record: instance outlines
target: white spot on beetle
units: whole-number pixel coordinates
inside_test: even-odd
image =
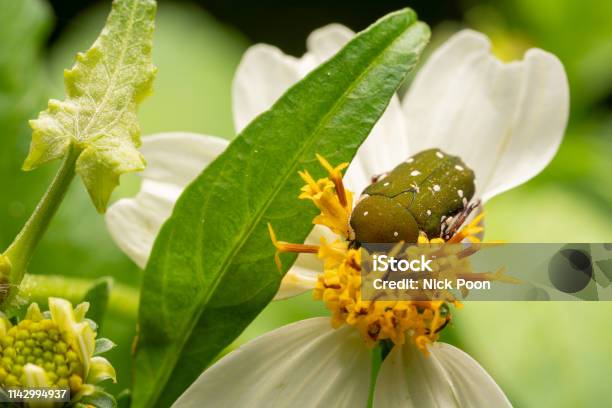
[[[414,176],[413,177],[417,176],[421,174],[420,171],[416,170],[413,170],[410,174],[410,176]]]
[[[396,230],[393,235],[395,236],[393,237],[397,237],[399,234]]]
[[[436,192],[439,192],[441,188],[440,187],[440,186],[436,184],[433,186],[433,190]]]
[[[437,153],[436,151],[436,156],[441,159],[444,157],[444,154],[439,151]]]
[[[458,171],[463,171],[464,169],[465,168],[459,165],[455,165],[455,169],[460,170]]]
[[[391,183],[390,182],[386,182],[382,185],[386,187],[387,186]]]
[[[388,173],[383,173],[378,176],[374,177],[373,182],[376,182],[381,181],[387,177],[388,175]]]
[[[429,217],[432,213],[431,210],[427,210],[426,212]]]
[[[369,212],[370,211],[365,211],[363,214],[363,216],[367,216]]]
[[[457,191],[458,196],[461,198],[463,198],[464,194],[463,189],[462,191],[461,189]]]

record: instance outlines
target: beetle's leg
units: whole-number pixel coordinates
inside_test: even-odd
[[[443,330],[450,322],[451,321],[451,317],[450,315],[446,317],[444,323],[439,326],[436,328],[434,333],[436,334]]]
[[[470,203],[459,213],[453,217],[449,217],[442,222],[441,231],[441,236],[445,241],[455,243],[461,242],[465,238],[469,236],[474,235],[482,231],[482,229],[479,225],[485,213],[478,214],[465,228],[460,230],[461,227],[472,212],[480,205],[480,201],[478,199],[477,201]]]

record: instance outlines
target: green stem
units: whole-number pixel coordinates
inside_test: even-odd
[[[36,275],[26,274],[21,284],[19,292],[19,297],[24,299],[29,303],[34,302],[45,305],[49,297],[61,297],[70,301],[74,304],[80,302],[88,291],[96,281],[92,279],[76,278],[64,276],[44,275]],[[129,286],[123,284],[113,283],[108,305],[108,312],[114,316],[125,317],[131,319],[135,319],[138,311],[139,295],[138,290]]]
[[[371,351],[371,373],[369,389],[368,400],[365,408],[373,408],[374,396],[375,388],[379,370],[383,360],[382,356],[383,352],[380,343]]]
[[[391,351],[393,349],[394,345],[390,339],[386,339],[379,342],[376,347],[372,351],[372,367],[368,400],[366,407],[371,408],[373,407],[375,389],[378,376],[382,363]]]
[[[50,222],[60,205],[75,174],[75,166],[79,153],[76,149],[71,148],[52,182],[31,216],[10,246],[3,255],[5,262],[8,261],[8,276],[3,276],[4,284],[8,283],[12,289],[5,295],[0,298],[0,303],[4,305],[9,300],[15,292],[14,288],[18,286],[22,280],[29,262],[38,244],[45,232]]]

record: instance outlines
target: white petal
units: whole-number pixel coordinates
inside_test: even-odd
[[[404,117],[398,97],[394,95],[388,107],[358,151],[356,155],[351,162],[344,178],[347,188],[355,193],[355,199],[370,184],[372,177],[388,172],[410,156],[411,151],[406,133],[406,127]]]
[[[232,95],[233,113],[236,132],[240,133],[256,116],[269,109],[278,98],[292,85],[302,77],[297,59],[283,54],[278,48],[263,44],[258,44],[249,48],[244,55],[237,69],[233,84]]]
[[[426,356],[410,343],[400,347],[395,347],[383,362],[377,380],[374,401],[375,408],[398,407],[468,407],[472,408],[485,407],[512,407],[503,392],[495,382],[477,362],[467,354],[456,347],[443,343],[436,343],[429,347],[430,355]]]
[[[291,86],[302,78],[313,69],[332,56],[346,44],[354,34],[350,29],[338,24],[332,24],[316,30],[311,33],[307,41],[308,52],[300,59],[286,55],[276,47],[264,44],[258,44],[249,48],[244,55],[237,69],[233,84],[233,109],[235,128],[237,133],[241,132],[255,117],[269,109],[278,98]]]
[[[476,173],[477,194],[485,200],[522,183],[538,174],[552,159],[563,137],[569,110],[569,94],[567,80],[563,66],[555,56],[538,49],[530,49],[523,60],[504,64],[492,55],[490,41],[483,35],[467,29],[454,36],[436,50],[418,73],[404,101],[403,106],[412,153],[433,147],[461,156]]]
[[[323,263],[316,254],[300,254],[294,264],[289,270],[281,282],[279,290],[275,296],[275,300],[283,299],[301,294],[306,291],[313,289],[317,281],[317,276],[323,272]],[[320,225],[315,225],[313,229],[305,241],[305,244],[318,245],[321,243],[321,238],[325,238],[329,242],[333,242],[341,237],[332,232],[327,228]]]
[[[314,288],[317,281],[317,270],[303,267],[298,265],[299,259],[296,262],[283,278],[279,288],[273,300],[280,300],[285,299],[302,294],[303,293]]]
[[[289,325],[268,333],[248,343],[223,358],[203,373],[175,403],[172,407],[180,408],[208,406],[215,407],[285,407],[297,405],[307,407],[363,407],[367,401],[371,367],[369,351],[355,329],[346,327],[337,330],[331,329],[329,318],[313,318]]]
[[[142,178],[146,180],[153,180],[177,186],[182,189],[203,171],[202,170],[222,153],[230,142],[219,137],[183,132],[171,132],[152,135],[143,138],[141,151],[148,165],[142,173]]]
[[[304,75],[308,72],[327,60],[333,56],[356,35],[355,33],[347,27],[340,24],[335,23],[324,26],[313,31],[307,38],[307,53],[301,58],[301,71]]]
[[[144,181],[138,194],[133,198],[119,200],[110,207],[105,216],[106,224],[111,236],[120,249],[143,270],[146,266],[154,241],[161,226],[170,215],[174,204],[180,193],[180,189],[172,188],[165,184],[151,181]]]
[[[133,198],[119,200],[109,208],[105,217],[107,226],[112,237],[120,248],[142,269],[146,266],[153,244],[161,226],[170,215],[175,202],[187,184],[191,181],[226,148],[229,142],[221,138],[185,133],[164,133],[143,138],[143,145],[141,150],[147,161],[147,168],[142,174],[143,181],[139,193]]]
[[[463,351],[449,344],[441,343],[435,343],[430,349],[431,354],[445,369],[456,393],[459,406],[474,407],[512,407],[504,393],[491,376],[473,358]]]

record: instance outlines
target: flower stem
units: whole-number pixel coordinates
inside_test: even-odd
[[[79,154],[78,150],[71,148],[51,184],[36,207],[33,213],[15,239],[2,256],[6,265],[2,270],[1,283],[8,286],[10,290],[0,292],[0,305],[5,306],[12,298],[25,273],[29,262],[40,240],[44,234],[50,222],[60,205],[75,174],[75,165]]]
[[[371,352],[371,356],[372,368],[370,382],[368,398],[366,408],[372,408],[374,401],[374,395],[376,383],[379,371],[383,360],[384,360],[383,356],[384,352],[382,348],[380,342]]]
[[[21,284],[18,296],[24,299],[29,303],[34,302],[45,305],[49,297],[60,297],[70,301],[74,304],[81,302],[89,289],[94,285],[96,281],[92,279],[76,278],[64,276],[48,275],[36,275],[26,274]],[[126,285],[114,282],[110,294],[108,306],[108,313],[118,316],[133,319],[137,317],[139,298],[139,293],[137,289]]]

